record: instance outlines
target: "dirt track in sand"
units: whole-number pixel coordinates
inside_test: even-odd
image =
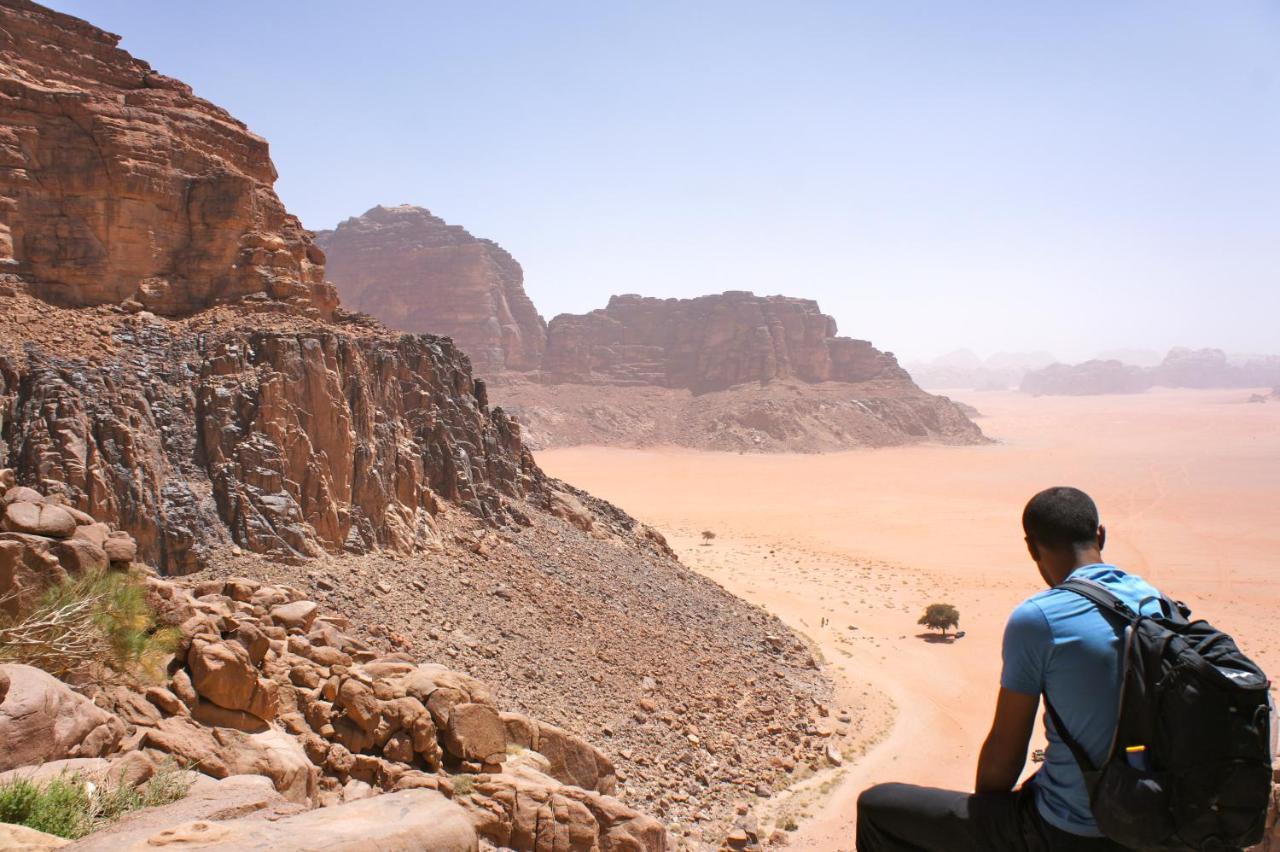
[[[1273,628],[1280,590],[1274,556],[1280,547],[1280,403],[1247,404],[1248,391],[1157,391],[1135,396],[1033,398],[1010,393],[957,392],[950,395],[980,408],[982,429],[1000,443],[979,447],[909,447],[824,455],[755,455],[579,448],[539,453],[538,460],[549,472],[617,503],[665,532],[686,562],[735,593],[772,611],[817,642],[868,751],[771,803],[770,814],[800,817],[792,848],[850,850],[856,795],[869,782],[897,780],[967,788],[994,703],[1002,626],[1012,606],[1041,587],[1023,548],[1018,520],[1023,503],[1034,491],[1052,484],[1077,484],[1097,498],[1110,535],[1106,558],[1153,581],[1226,629],[1270,672],[1280,671],[1280,640]],[[947,601],[959,607],[965,638],[950,644],[927,641],[915,623],[925,603]],[[704,528],[717,535],[710,547],[700,544]]]

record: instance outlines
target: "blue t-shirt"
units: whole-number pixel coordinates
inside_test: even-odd
[[[1123,628],[1108,620],[1089,600],[1069,590],[1051,589],[1033,596],[1014,609],[1004,633],[1001,685],[1011,691],[1031,695],[1047,693],[1068,731],[1099,766],[1108,752],[1117,720],[1120,682],[1120,645]],[[1060,739],[1046,711],[1044,721],[1048,745],[1043,766],[1027,783],[1033,785],[1039,811],[1048,824],[1077,835],[1101,836],[1092,816],[1083,777],[1068,746]],[[1107,563],[1079,567],[1070,577],[1088,579],[1101,584],[1132,607],[1147,612],[1158,612],[1158,602],[1142,600],[1160,595],[1150,584]]]

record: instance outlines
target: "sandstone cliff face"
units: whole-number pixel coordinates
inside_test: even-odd
[[[327,317],[337,304],[334,291],[323,279],[323,255],[271,189],[276,176],[266,142],[218,107],[195,96],[187,85],[158,73],[116,46],[119,37],[24,0],[0,0],[0,262],[5,272],[17,274],[36,296],[65,305],[92,305],[133,300],[151,311],[174,316],[249,296],[280,301]]]
[[[739,384],[793,378],[805,382],[861,382],[876,379],[910,380],[891,355],[876,350],[869,342],[836,336],[836,323],[811,300],[778,296],[758,297],[748,292],[734,291],[691,299],[660,299],[629,295],[611,297],[607,307],[584,315],[560,315],[551,321],[542,380],[551,383],[635,384],[688,389],[698,393],[724,389]]]
[[[347,307],[369,313],[396,329],[451,337],[470,358],[477,372],[483,374],[505,370],[527,371],[539,368],[546,343],[546,325],[523,289],[523,270],[510,254],[489,240],[477,239],[461,227],[449,225],[423,208],[404,205],[393,207],[374,207],[363,215],[343,221],[335,230],[317,232],[316,241],[328,254],[328,271]]]
[[[492,524],[512,523],[521,516],[507,498],[522,498],[540,477],[513,421],[485,406],[483,386],[472,380],[464,358],[447,339],[391,335],[362,327],[303,323],[264,331],[260,318],[231,312],[183,321],[101,312],[90,318],[69,311],[55,314],[61,330],[78,327],[123,358],[85,346],[76,357],[31,340],[0,358],[0,456],[24,477],[63,493],[74,506],[115,523],[137,536],[143,559],[173,574],[196,569],[208,549],[232,542],[252,551],[287,558],[384,549],[405,553],[430,545],[440,500],[450,500]],[[21,296],[4,299],[12,342],[38,328],[50,311]]]

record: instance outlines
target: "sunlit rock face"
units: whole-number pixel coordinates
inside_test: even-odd
[[[79,20],[21,0],[0,1],[0,271],[17,275],[32,294],[59,304],[77,306],[133,301],[157,314],[180,315],[252,296],[328,317],[337,304],[333,288],[323,280],[323,255],[273,191],[276,173],[265,142],[224,110],[194,95],[189,85],[157,73],[116,46],[120,38]]]
[[[560,315],[550,322],[544,381],[616,384],[644,384],[702,392],[725,389],[738,384],[786,379],[808,382],[862,382],[880,378],[911,382],[891,353],[881,352],[865,341],[837,336],[835,319],[822,313],[814,300],[777,296],[760,297],[740,290],[690,299],[660,299],[632,295],[612,296],[606,308],[583,315]]]
[[[524,290],[522,269],[512,256],[492,241],[476,238],[459,226],[451,226],[421,207],[401,206],[373,208],[361,216],[344,220],[335,230],[317,232],[316,239],[327,254],[329,275],[336,284],[345,306],[369,313],[396,329],[450,336],[469,357],[478,373],[537,370],[546,345],[546,325]]]

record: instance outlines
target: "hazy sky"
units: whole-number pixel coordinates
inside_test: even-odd
[[[529,293],[545,316],[600,307],[613,292],[683,297],[736,288],[816,298],[846,334],[867,338],[909,360],[965,346],[980,352],[1044,349],[1069,359],[1120,346],[1219,345],[1238,351],[1280,351],[1280,3],[1275,0],[1004,2],[520,2],[175,2],[171,0],[54,0],[53,6],[125,36],[122,46],[229,110],[270,141],[282,198],[309,228],[326,228],[375,204],[414,203],[503,245],[523,264]]]

